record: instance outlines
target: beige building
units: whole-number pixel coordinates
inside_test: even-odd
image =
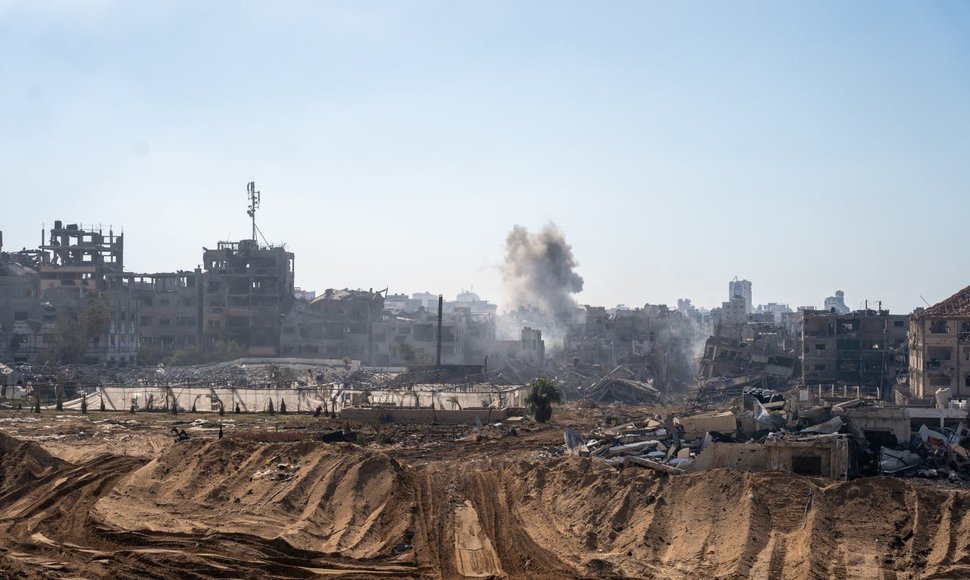
[[[913,315],[910,320],[910,338],[909,359],[910,391],[919,398],[931,397],[939,388],[950,388],[953,398],[970,397],[970,286],[941,302]]]

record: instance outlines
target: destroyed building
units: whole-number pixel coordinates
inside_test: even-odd
[[[36,342],[42,326],[42,310],[38,299],[39,293],[39,278],[35,269],[21,264],[10,255],[0,252],[0,353],[6,353],[9,360],[26,360],[37,347]]]
[[[745,322],[721,322],[715,329],[715,333],[707,339],[698,372],[700,378],[707,380],[745,378],[735,386],[746,384],[781,385],[797,376],[800,365],[796,338],[790,335],[784,328],[771,323]]]
[[[203,261],[205,288],[203,295],[203,336],[207,348],[218,340],[237,344],[251,356],[275,356],[279,354],[282,323],[282,316],[294,303],[294,254],[276,246],[261,246],[254,238],[237,242],[219,242],[216,249],[204,248]]]
[[[878,390],[881,398],[887,398],[897,381],[897,376],[905,376],[907,363],[905,352],[907,344],[906,315],[891,315],[888,311],[867,309],[844,315],[831,311],[804,311],[802,377],[805,384],[837,384],[858,385]]]
[[[124,291],[114,284],[114,276],[123,272],[124,243],[123,235],[93,227],[87,228],[77,224],[65,224],[58,220],[50,230],[42,229],[40,248],[3,255],[3,280],[0,284],[0,299],[4,306],[0,319],[5,334],[4,347],[10,360],[26,361],[42,357],[65,358],[70,362],[129,364],[136,360],[138,346],[136,318],[137,306]]]
[[[328,289],[325,293],[308,302],[298,300],[283,318],[281,345],[281,355],[289,357],[338,359],[349,358],[373,365],[373,325],[382,320],[384,309],[384,293],[371,290],[342,290]]]
[[[914,397],[925,398],[933,396],[937,389],[950,389],[952,396],[961,398],[970,396],[970,286],[944,300],[913,315],[909,321],[909,388]]]
[[[203,275],[200,268],[193,271],[181,271],[170,273],[141,274],[127,273],[115,277],[115,282],[124,286],[137,303],[138,309],[137,323],[140,351],[160,357],[172,355],[182,350],[197,348],[202,343],[203,317]]]
[[[700,342],[702,331],[694,322],[679,311],[669,309],[664,305],[645,305],[641,308],[616,310],[612,313],[601,307],[585,306],[585,317],[579,322],[572,325],[564,341],[564,358],[575,365],[605,365],[611,368],[623,364],[633,372],[637,380],[656,380],[657,386],[663,390],[680,390],[691,381],[696,370],[694,344]]]

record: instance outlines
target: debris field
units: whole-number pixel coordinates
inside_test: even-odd
[[[966,577],[970,572],[970,494],[955,480],[879,476],[840,481],[776,471],[754,473],[724,468],[685,471],[706,452],[692,450],[688,413],[658,407],[596,406],[586,403],[560,406],[551,425],[540,425],[520,416],[483,426],[364,424],[308,415],[137,414],[0,412],[0,571],[9,576],[155,578],[248,577],[455,578],[720,577],[823,578],[846,577]],[[680,450],[672,441],[684,429]]]

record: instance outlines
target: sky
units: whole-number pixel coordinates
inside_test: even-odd
[[[153,2],[0,0],[0,221],[5,251],[38,245],[42,226],[57,219],[125,231],[125,268],[138,272],[171,271],[199,266],[203,247],[250,237],[245,184],[254,180],[263,197],[256,219],[267,240],[296,252],[296,285],[317,290],[342,287],[453,294],[468,288],[500,304],[505,299],[500,271],[506,235],[516,223],[535,231],[552,221],[566,234],[586,284],[579,303],[605,305],[669,304],[684,296],[707,308],[726,300],[730,278],[752,280],[754,302],[818,305],[840,288],[852,308],[868,300],[901,313],[945,298],[970,283],[970,3],[960,1],[666,2],[478,1]]]

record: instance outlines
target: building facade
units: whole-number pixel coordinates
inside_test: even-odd
[[[203,337],[207,349],[217,340],[234,343],[250,356],[275,356],[279,354],[282,323],[282,316],[294,302],[294,254],[281,247],[261,247],[256,240],[242,240],[238,242],[219,242],[216,249],[204,248],[203,261],[205,288],[203,295]]]
[[[907,340],[907,315],[892,315],[886,310],[864,310],[842,315],[829,311],[805,310],[803,314],[802,329],[802,376],[805,384],[839,384],[867,386],[880,389],[881,396],[887,397],[897,382],[897,376],[906,372],[906,359],[903,355]]]
[[[920,398],[932,397],[938,389],[950,388],[952,397],[970,397],[970,287],[966,287],[945,300],[911,316],[909,322],[909,384],[911,393]]]

